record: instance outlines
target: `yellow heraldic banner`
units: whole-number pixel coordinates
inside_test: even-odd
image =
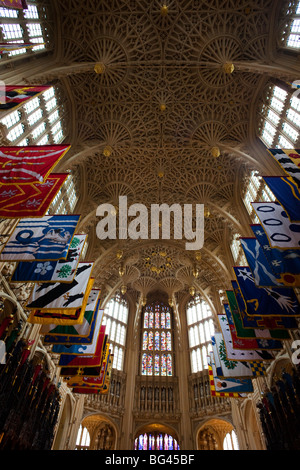
[[[82,306],[76,309],[69,309],[57,311],[58,312],[52,311],[51,312],[36,310],[32,311],[29,316],[27,322],[35,324],[45,324],[68,325],[73,325],[82,324],[84,320],[84,316],[89,296],[93,286],[95,278],[89,279],[87,287],[83,297]]]
[[[64,344],[68,343],[79,344],[83,343],[87,344],[92,342],[95,332],[101,324],[104,310],[100,308],[100,289],[92,289],[90,293],[85,312],[83,323],[78,325],[70,326],[51,324],[43,325],[40,332],[44,337],[44,344]]]

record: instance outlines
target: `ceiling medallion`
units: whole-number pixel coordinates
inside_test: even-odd
[[[164,176],[164,172],[163,169],[160,168],[157,173],[157,175],[161,180]]]
[[[110,157],[112,153],[112,147],[108,145],[104,147],[103,151],[103,155],[107,157]]]
[[[158,275],[164,272],[172,267],[172,258],[168,256],[166,252],[165,251],[161,251],[157,253],[152,251],[151,256],[149,256],[145,257],[145,267],[150,269],[152,273],[154,273]]]
[[[194,296],[195,294],[195,289],[192,285],[189,289],[189,292],[191,296]]]
[[[227,74],[232,74],[234,71],[234,67],[233,63],[225,63],[223,66],[223,71]]]
[[[209,218],[211,214],[209,209],[206,207],[204,209],[204,216],[205,218]]]
[[[219,148],[218,147],[214,147],[211,149],[211,153],[212,157],[217,158],[219,157],[221,153]]]
[[[161,8],[161,14],[162,16],[166,16],[168,13],[168,6],[164,4]]]
[[[97,62],[94,68],[95,73],[99,74],[103,74],[104,73],[106,68],[104,64],[99,62],[98,64]]]
[[[121,287],[121,291],[122,295],[126,295],[125,294],[127,291],[127,286],[126,285],[122,285]]]

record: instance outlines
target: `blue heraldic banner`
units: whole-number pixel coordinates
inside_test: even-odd
[[[259,242],[256,238],[241,238],[240,241],[247,260],[253,276],[256,286],[262,286],[273,287],[282,286],[282,282],[278,281],[270,266]]]
[[[20,221],[4,247],[0,255],[0,261],[25,261],[43,260],[45,261],[52,260],[66,259],[68,253],[69,247],[80,219],[80,215],[56,215],[54,216],[46,216],[42,218],[27,218]]]
[[[271,247],[267,236],[264,230],[260,224],[252,224],[250,226],[253,233],[259,242],[262,250],[277,279],[281,279],[284,285],[296,286],[300,286],[300,250],[290,249],[280,249]]]
[[[72,240],[70,245],[66,259],[60,260],[48,261],[40,262],[42,261],[19,262],[11,278],[10,282],[66,282],[70,283],[74,278],[81,254],[87,235],[75,235]]]
[[[291,221],[300,221],[300,189],[298,185],[292,177],[280,177],[264,176],[263,178],[266,183],[269,187],[273,193],[277,200],[283,207],[286,211]]]
[[[244,328],[257,328],[280,329],[298,329],[298,325],[297,321],[295,317],[282,316],[276,315],[267,317],[259,315],[253,316],[248,315],[246,311],[246,305],[239,288],[239,284],[235,281],[231,281],[234,293],[236,299]]]
[[[256,286],[251,271],[249,267],[234,267],[234,269],[237,281],[246,306],[246,311],[247,315],[274,316],[278,315],[283,316],[300,316],[300,306],[296,294],[292,288],[285,287],[273,288]]]

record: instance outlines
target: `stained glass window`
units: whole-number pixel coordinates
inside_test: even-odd
[[[149,326],[149,311],[145,311],[144,318],[144,328],[148,328]]]
[[[152,355],[148,355],[147,358],[147,363],[148,361],[147,368],[147,375],[152,375],[153,372],[152,367],[152,362],[153,358]]]
[[[147,350],[148,342],[148,333],[146,330],[143,335],[143,350]]]
[[[165,328],[166,326],[165,317],[165,313],[163,310],[161,313],[161,328]]]
[[[162,351],[166,350],[166,333],[164,330],[161,334],[161,349]]]
[[[172,359],[171,354],[168,354],[167,357],[167,374],[168,376],[172,376]]]
[[[155,313],[155,328],[160,328],[160,322],[159,315],[159,311],[156,310]]]
[[[164,353],[161,357],[161,375],[164,376],[166,375],[166,356]]]
[[[143,450],[147,450],[148,446],[148,437],[146,433],[144,435]]]
[[[171,351],[172,347],[171,349],[171,334],[172,333],[168,332],[166,334],[166,349],[169,351]]]
[[[150,433],[149,438],[149,450],[154,450],[155,446],[155,440],[154,435],[153,437]]]
[[[148,358],[147,354],[144,353],[142,357],[142,375],[147,375],[147,356]]]
[[[152,309],[149,313],[149,328],[153,328],[153,317],[154,315]]]
[[[171,435],[164,433],[159,432],[157,433],[145,433],[140,435],[135,439],[134,444],[134,449],[137,450],[180,450],[180,447],[176,439]]]
[[[153,348],[153,331],[149,331],[149,339],[148,346],[148,350],[151,350],[152,352]]]
[[[155,360],[154,371],[155,375],[159,375],[160,373],[160,357],[157,353],[155,356]]]
[[[171,328],[171,324],[170,311],[167,311],[166,314],[166,327],[167,329]]]
[[[158,302],[146,306],[142,323],[143,327],[142,336],[142,350],[143,352],[141,360],[141,375],[169,376],[173,375],[172,339],[171,322],[171,312],[170,307]],[[164,354],[164,351],[169,351],[168,355]]]
[[[160,333],[157,331],[155,331],[155,350],[159,350],[160,348],[160,343],[159,341],[160,337]]]

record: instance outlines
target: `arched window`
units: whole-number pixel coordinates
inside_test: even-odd
[[[135,439],[134,446],[134,450],[180,450],[177,440],[172,436],[166,433],[159,433],[153,432],[151,433],[147,433],[141,434]]]
[[[255,212],[251,203],[259,201],[262,202],[275,201],[276,198],[270,189],[264,181],[257,173],[256,171],[252,171],[249,177],[244,191],[243,200],[245,206],[253,224],[259,223],[259,220],[255,213]],[[242,261],[234,258],[236,263],[240,265],[243,263],[247,263],[245,259]],[[237,235],[237,241],[240,251],[241,247],[240,242]]]
[[[76,187],[75,180],[77,180],[77,174],[70,174],[58,192],[50,205],[47,213],[66,214],[73,213],[78,199],[77,191]],[[85,251],[82,255],[82,260],[87,248],[87,243],[86,241]]]
[[[89,448],[90,444],[90,436],[88,431],[86,427],[82,427],[82,425],[80,425],[77,436],[76,445],[75,450],[84,450]]]
[[[288,2],[285,19],[285,26],[281,40],[283,47],[296,51],[300,49],[300,2],[299,0],[296,2]]]
[[[44,145],[59,144],[63,141],[64,137],[62,118],[64,111],[62,106],[59,102],[59,92],[57,88],[53,86],[39,95],[29,100],[17,109],[7,114],[1,119],[1,123],[6,127],[6,137],[13,146]]]
[[[14,43],[23,44],[29,42],[38,44],[31,49],[34,52],[45,50],[45,43],[48,39],[45,40],[49,34],[43,23],[40,20],[40,16],[42,17],[44,12],[40,14],[39,7],[38,5],[34,5],[33,2],[27,2],[28,8],[23,10],[19,9],[8,8],[0,7],[0,25],[3,38],[3,42],[10,44]],[[24,47],[22,47],[3,55],[3,58],[30,53],[28,49]]]
[[[141,375],[170,376],[174,375],[173,351],[172,342],[171,317],[171,311],[170,307],[158,302],[145,306],[142,327],[142,336],[141,345],[142,349],[141,362]]]
[[[193,300],[188,303],[186,312],[187,316],[188,333],[190,353],[191,369],[193,373],[207,369],[207,356],[212,349],[211,344],[211,337],[214,333],[214,327],[212,315],[212,312],[208,304],[199,296],[195,296]]]
[[[233,430],[229,433],[227,433],[224,439],[223,444],[223,450],[239,450],[238,439],[237,441],[237,436],[234,430]]]
[[[126,301],[118,293],[114,298],[110,300],[104,309],[102,324],[106,326],[105,334],[107,334],[111,352],[113,355],[113,365],[112,367],[118,370],[123,370],[126,337],[128,316],[128,306]]]
[[[298,148],[300,124],[300,102],[299,95],[295,89],[289,88],[287,84],[282,84],[282,86],[270,84],[266,96],[265,100],[260,110],[260,115],[259,136],[267,148],[280,148],[289,149]]]

